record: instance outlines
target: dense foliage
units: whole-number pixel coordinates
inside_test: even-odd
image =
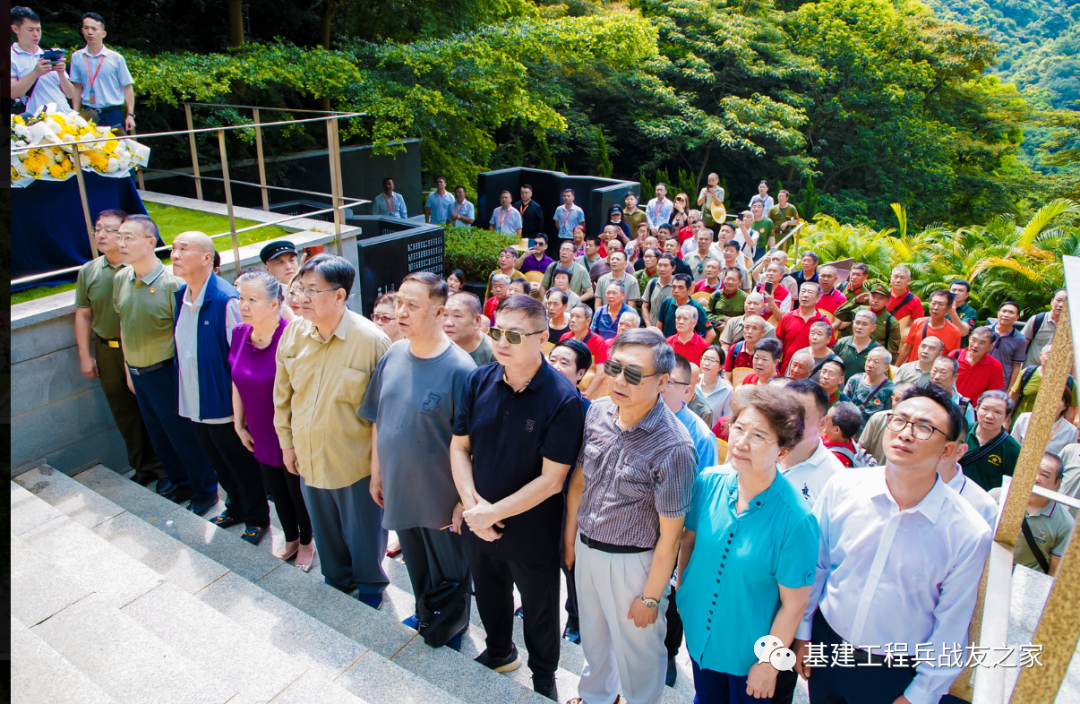
[[[878,226],[891,218],[890,203],[901,202],[916,223],[988,223],[1001,212],[1023,217],[1051,196],[1077,197],[1080,171],[1060,154],[1076,147],[1080,131],[1068,112],[1045,112],[1055,101],[1038,103],[991,75],[1001,48],[980,30],[941,19],[916,0],[757,0],[628,0],[628,4],[591,0],[469,0],[363,3],[358,0],[326,0],[302,7],[279,0],[247,1],[244,26],[230,29],[228,8],[241,0],[158,0],[137,13],[125,12],[123,0],[100,0],[94,7],[111,18],[109,41],[125,49],[142,102],[156,104],[140,130],[182,126],[181,100],[295,108],[328,107],[366,113],[342,127],[344,136],[392,151],[402,137],[421,137],[424,173],[468,184],[487,168],[528,165],[654,182],[671,173],[685,191],[701,186],[710,170],[722,174],[730,209],[743,207],[762,177],[793,192],[795,202],[849,221]],[[267,132],[268,154],[320,146],[324,138],[317,129]],[[250,120],[242,109],[200,108],[195,112],[201,126]],[[155,152],[159,163],[183,164],[186,146],[181,139]],[[63,5],[47,18],[47,31],[76,22],[76,8]],[[1038,124],[1039,143],[1021,160],[1025,128]],[[230,157],[253,156],[250,144],[230,144]],[[972,21],[961,2],[950,16]],[[228,50],[239,29],[247,42]],[[1058,13],[1069,23],[1075,4]]]

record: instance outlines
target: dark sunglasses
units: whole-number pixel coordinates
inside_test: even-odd
[[[643,379],[659,375],[659,373],[644,375],[639,367],[632,365],[624,365],[616,361],[609,359],[604,364],[604,370],[606,375],[612,379],[617,378],[621,372],[628,383],[635,386],[640,384]]]
[[[514,331],[505,330],[493,327],[489,329],[489,334],[493,341],[499,342],[504,334],[510,345],[516,345],[521,344],[523,338],[543,333],[545,330],[524,334]]]

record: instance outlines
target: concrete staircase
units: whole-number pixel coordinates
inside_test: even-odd
[[[399,559],[384,561],[391,583],[381,609],[374,610],[323,583],[318,562],[308,574],[272,557],[271,546],[284,540],[273,511],[273,532],[256,547],[241,540],[242,525],[223,530],[101,465],[71,477],[45,465],[18,476],[12,486],[13,690],[23,702],[111,701],[274,702],[309,701],[436,704],[546,702],[532,691],[528,666],[503,676],[472,662],[485,646],[485,634],[475,610],[461,650],[432,649],[400,621],[413,613],[414,601],[405,566]],[[573,697],[585,661],[580,647],[564,640],[557,679],[560,701]],[[663,704],[692,702],[692,675],[684,648],[676,688],[666,688]],[[515,622],[515,642],[527,664],[520,618]],[[164,532],[171,519],[173,536]]]

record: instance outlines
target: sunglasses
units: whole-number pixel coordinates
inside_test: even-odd
[[[509,344],[514,345],[522,344],[523,338],[543,333],[545,330],[528,333],[523,334],[515,331],[504,330],[493,327],[489,331],[490,336],[494,342],[499,342],[504,335]]]
[[[605,373],[609,378],[614,379],[621,373],[629,384],[636,386],[640,384],[643,379],[659,375],[659,373],[644,375],[639,367],[632,365],[625,365],[610,359],[604,363],[604,369]]]

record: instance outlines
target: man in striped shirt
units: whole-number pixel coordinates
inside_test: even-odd
[[[698,455],[686,429],[664,403],[659,394],[674,367],[675,353],[656,330],[630,330],[617,337],[605,368],[612,385],[610,397],[592,403],[586,418],[584,443],[569,487],[564,540],[567,567],[575,564],[580,632],[586,663],[578,688],[581,704],[610,704],[619,693],[632,704],[658,701],[662,695],[667,669],[665,597],[675,564],[684,518],[689,508]]]

